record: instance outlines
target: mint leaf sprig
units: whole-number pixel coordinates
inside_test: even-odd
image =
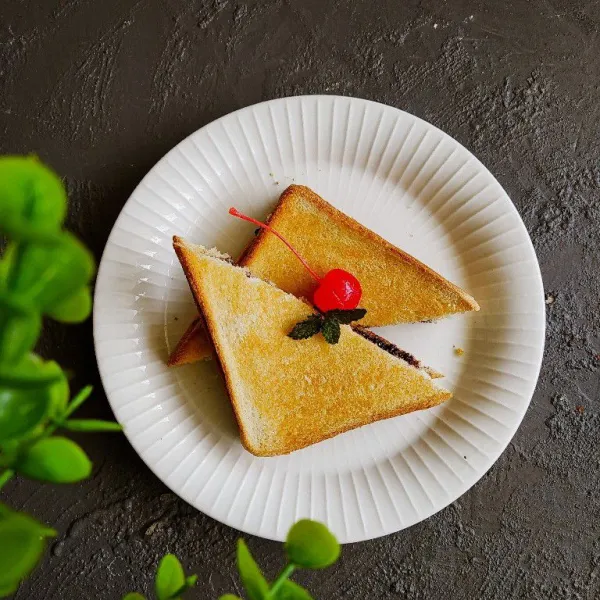
[[[367,313],[366,309],[360,308],[355,309],[336,309],[321,313],[311,315],[304,320],[296,324],[287,336],[293,339],[298,340],[307,339],[321,332],[326,341],[331,344],[338,344],[341,333],[340,324],[349,324],[355,321],[362,319]]]

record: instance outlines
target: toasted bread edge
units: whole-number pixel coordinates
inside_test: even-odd
[[[243,446],[251,453],[257,456],[269,456],[261,453],[260,447],[254,447],[245,428],[240,409],[235,394],[235,387],[228,372],[221,359],[222,350],[214,334],[215,329],[213,317],[203,301],[202,291],[197,281],[190,263],[190,257],[194,252],[183,239],[178,236],[173,236],[173,247],[178,257],[185,274],[198,310],[200,322],[205,328],[213,345],[218,366],[223,378],[240,433],[240,438]]]

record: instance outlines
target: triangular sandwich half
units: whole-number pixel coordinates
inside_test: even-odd
[[[361,305],[369,311],[361,324],[367,327],[432,320],[458,313],[479,310],[479,305],[470,295],[410,255],[390,243],[332,206],[306,186],[292,185],[284,191],[268,223],[291,243],[320,276],[334,268],[342,268],[356,276],[361,283],[363,291]],[[312,298],[314,282],[303,266],[282,242],[270,233],[260,230],[237,263],[249,268],[252,274],[298,297]],[[204,333],[201,326],[197,324],[188,329],[171,356],[169,365],[178,365],[206,358],[209,345],[202,337]]]
[[[320,334],[304,340],[294,340],[287,336],[295,324],[314,312],[311,307],[294,296],[250,275],[247,270],[233,265],[214,252],[174,237],[174,246],[215,349],[239,425],[243,445],[256,456],[271,456],[289,453],[351,429],[379,420],[435,406],[451,397],[451,393],[435,385],[428,374],[376,345],[344,324],[338,344],[328,344]]]

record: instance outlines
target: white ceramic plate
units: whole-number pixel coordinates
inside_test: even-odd
[[[266,538],[282,540],[292,522],[304,516],[326,522],[342,542],[365,540],[407,528],[445,507],[471,487],[489,469],[513,437],[531,400],[543,353],[545,315],[542,282],[534,249],[515,207],[489,171],[461,145],[432,125],[397,109],[364,100],[330,96],[309,96],[274,100],[237,111],[206,126],[177,145],[146,176],[123,208],[107,243],[96,284],[94,330],[97,359],[107,396],[132,445],[156,475],[178,495],[210,516],[237,529]],[[372,424],[285,457],[257,459],[242,448],[222,381],[213,361],[171,370],[164,365],[168,355],[194,315],[194,303],[170,242],[174,233],[237,256],[249,239],[248,225],[227,215],[230,205],[257,217],[266,217],[284,188],[293,182],[307,184],[328,201],[472,293],[481,305],[480,313],[453,317],[437,322],[382,328],[381,333],[447,376],[442,383],[454,392],[454,399],[437,408]],[[452,351],[455,346],[466,350],[461,358]]]

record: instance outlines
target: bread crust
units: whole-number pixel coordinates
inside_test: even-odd
[[[170,367],[193,363],[202,360],[206,360],[213,356],[213,349],[203,326],[200,315],[191,322],[191,323],[178,342],[175,348],[169,357],[167,364]]]
[[[182,238],[173,235],[173,246],[181,264],[185,274],[196,305],[199,312],[199,322],[205,329],[209,333],[208,337],[213,345],[214,353],[219,369],[221,373],[231,402],[238,427],[242,444],[248,451],[257,456],[262,456],[256,452],[260,449],[253,448],[250,440],[245,429],[244,424],[240,416],[240,408],[237,403],[230,372],[225,368],[221,359],[220,346],[215,340],[214,329],[214,323],[211,319],[206,317],[207,312],[202,300],[203,296],[199,288],[190,263],[185,242]]]

